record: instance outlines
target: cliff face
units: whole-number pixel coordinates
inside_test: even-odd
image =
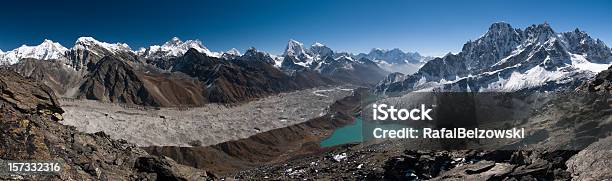
[[[146,89],[143,82],[138,77],[132,67],[125,62],[113,57],[108,56],[99,61],[94,67],[92,72],[85,77],[85,81],[80,88],[81,95],[79,96],[89,99],[99,100],[105,102],[122,102],[130,104],[150,105],[159,106],[159,103],[154,101],[153,97],[151,95]]]
[[[111,140],[105,133],[87,134],[78,132],[74,127],[64,126],[56,121],[62,120],[61,114],[63,112],[52,90],[43,84],[21,76],[14,72],[6,70],[0,70],[0,160],[50,160],[59,161],[63,163],[61,172],[55,175],[27,175],[15,174],[10,176],[0,175],[0,179],[59,180],[146,180],[165,179],[176,180],[185,179],[189,180],[204,179],[211,176],[204,171],[177,164],[172,160],[148,155],[146,152],[124,141]]]

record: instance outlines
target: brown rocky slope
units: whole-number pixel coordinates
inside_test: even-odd
[[[54,160],[62,163],[62,169],[59,173],[50,175],[37,175],[18,173],[14,173],[10,175],[0,175],[0,180],[9,179],[48,180],[204,180],[213,176],[201,170],[177,164],[173,161],[168,159],[149,155],[144,151],[124,141],[113,140],[103,133],[87,134],[78,132],[75,128],[59,124],[56,120],[61,120],[63,111],[54,94],[47,86],[32,79],[25,78],[16,73],[9,70],[1,69],[0,77],[0,160]]]

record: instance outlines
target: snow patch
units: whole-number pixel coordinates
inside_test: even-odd
[[[612,64],[601,64],[589,62],[584,56],[585,55],[574,54],[570,54],[571,56],[571,61],[573,66],[581,70],[584,70],[593,72],[597,73],[608,69]]]

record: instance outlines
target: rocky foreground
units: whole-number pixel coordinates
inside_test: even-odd
[[[196,169],[178,164],[169,159],[150,155],[141,149],[124,141],[111,139],[108,135],[102,133],[88,134],[79,132],[73,127],[61,125],[58,121],[64,119],[61,115],[63,111],[51,89],[46,86],[31,79],[23,77],[14,72],[0,69],[0,160],[52,160],[64,163],[60,173],[52,175],[13,174],[5,175],[0,175],[0,180],[11,179],[42,180],[200,180],[213,179],[215,176],[203,170]]]

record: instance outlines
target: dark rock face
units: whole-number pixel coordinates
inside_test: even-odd
[[[149,155],[142,150],[124,141],[113,140],[105,133],[87,134],[78,132],[74,127],[64,126],[56,121],[62,119],[61,114],[63,110],[59,105],[53,92],[46,86],[31,79],[25,78],[12,71],[0,70],[0,87],[1,91],[0,98],[0,160],[54,160],[63,162],[61,173],[54,175],[25,175],[17,174],[10,176],[0,175],[0,179],[55,180],[149,180],[163,179],[184,180],[204,180],[212,176],[204,171],[179,165],[170,160]],[[144,165],[142,160],[155,160]]]
[[[204,95],[210,102],[231,103],[241,102],[279,92],[295,90],[333,83],[329,79],[313,74],[307,74],[297,73],[291,76],[284,73],[264,61],[229,61],[207,56],[198,52],[191,48],[184,56],[179,58],[173,70],[185,73],[190,76],[195,77],[205,84],[206,88]],[[300,78],[303,81],[295,81]]]
[[[335,59],[331,57],[328,57],[320,63],[318,68],[321,74],[329,76],[342,82],[350,83],[356,85],[369,86],[373,86],[384,78],[388,74],[381,69],[372,61],[366,58],[362,58],[355,61],[348,57],[342,57]]]
[[[234,58],[243,61],[262,61],[270,64],[274,64],[274,59],[268,54],[264,52],[257,51],[253,46],[246,51],[244,55]]]
[[[164,70],[168,70],[172,69],[176,61],[176,57],[163,57],[161,58],[150,58],[145,60],[146,63],[153,65],[159,68]]]
[[[125,62],[111,56],[107,56],[101,60],[91,68],[93,71],[86,75],[84,83],[79,87],[80,93],[79,97],[83,97],[89,99],[99,100],[105,102],[116,102],[132,104],[158,106],[160,105],[151,95],[146,89],[142,81],[140,80],[131,66]]]

